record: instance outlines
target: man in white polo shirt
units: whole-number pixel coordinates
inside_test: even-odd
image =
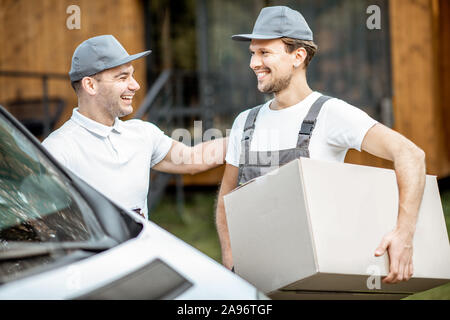
[[[150,51],[129,55],[119,42],[112,35],[103,35],[86,40],[75,49],[69,75],[78,99],[78,107],[73,110],[72,117],[60,128],[43,141],[43,145],[57,160],[92,186],[116,202],[147,217],[147,197],[150,180],[150,168],[168,173],[185,174],[194,174],[217,166],[223,163],[226,150],[226,139],[216,139],[193,147],[189,147],[165,135],[161,130],[151,123],[139,120],[122,121],[118,118],[129,115],[133,110],[132,103],[134,94],[140,87],[133,77],[134,69],[130,61],[149,55]]]
[[[268,172],[299,157],[310,157],[314,159],[343,162],[348,149],[364,150],[374,155],[393,161],[399,189],[399,199],[398,218],[396,228],[382,239],[379,246],[372,254],[380,256],[387,252],[390,259],[390,272],[383,282],[394,283],[410,279],[413,273],[412,246],[418,212],[423,194],[425,181],[425,169],[424,152],[403,136],[377,122],[359,109],[341,100],[325,96],[307,86],[306,69],[317,48],[313,41],[313,34],[302,15],[298,12],[284,6],[262,8],[251,34],[234,35],[231,39],[251,42],[249,47],[251,54],[250,67],[256,74],[259,92],[274,93],[274,98],[263,105],[242,112],[236,119],[231,130],[224,176],[222,182],[217,207],[216,222],[222,250],[222,263],[231,270],[233,261],[224,206],[223,197],[238,185]],[[341,248],[344,254],[346,248]]]

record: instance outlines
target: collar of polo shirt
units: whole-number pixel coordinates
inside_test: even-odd
[[[116,118],[113,126],[106,126],[83,115],[78,111],[78,108],[74,108],[71,119],[81,126],[93,133],[102,137],[107,137],[114,130],[119,133],[122,133],[121,123],[120,119]]]

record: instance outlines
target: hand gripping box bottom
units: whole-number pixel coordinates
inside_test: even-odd
[[[450,247],[436,177],[427,175],[425,189],[418,217],[413,245],[414,276],[408,281],[395,284],[383,284],[380,279],[388,274],[389,268],[388,254],[375,258],[374,253],[385,234],[395,228],[398,209],[398,189],[394,170],[300,158],[291,162],[268,174],[257,178],[234,190],[224,197],[234,265],[236,273],[273,298],[300,299],[385,299],[400,298],[450,282]]]

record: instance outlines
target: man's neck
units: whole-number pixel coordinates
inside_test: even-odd
[[[289,87],[277,93],[275,93],[275,97],[270,107],[270,108],[274,110],[278,110],[290,107],[295,105],[302,101],[313,92],[306,81],[306,77],[298,77],[297,79],[293,78],[290,83]]]
[[[106,126],[113,126],[115,119],[111,118],[110,116],[103,113],[97,107],[83,103],[79,99],[78,112],[81,114],[86,117],[90,119]]]

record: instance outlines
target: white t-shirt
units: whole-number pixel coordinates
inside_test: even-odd
[[[150,168],[161,161],[165,157],[172,145],[172,139],[164,134],[161,130],[151,123],[139,120],[120,121],[117,117],[112,127],[105,126],[80,114],[77,107],[73,112],[72,117],[60,128],[49,135],[43,142],[43,146],[61,163],[93,187],[114,201],[129,209],[141,209],[143,214],[148,218],[147,201],[150,179]]]
[[[341,100],[334,98],[325,102],[318,116],[317,122],[312,134],[309,147],[310,157],[314,159],[343,162],[348,149],[352,148],[361,151],[361,144],[367,132],[377,121],[368,116],[365,112]],[[313,92],[300,102],[290,107],[279,110],[273,110],[269,108],[271,101],[264,104],[259,111],[255,124],[255,129],[249,151],[273,151],[293,148],[296,146],[301,125],[312,104],[322,95],[318,92]],[[238,168],[241,152],[241,140],[246,120],[251,109],[247,109],[238,115],[232,126],[226,158],[226,162]]]

